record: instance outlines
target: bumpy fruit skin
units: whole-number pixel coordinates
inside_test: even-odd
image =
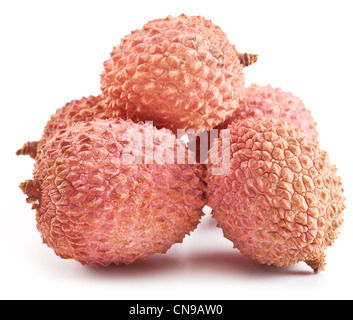
[[[63,107],[57,110],[51,117],[44,129],[44,131],[40,141],[27,142],[17,153],[17,155],[29,155],[34,159],[36,156],[38,148],[45,144],[58,130],[66,128],[69,124],[82,121],[91,121],[94,119],[102,119],[117,118],[121,116],[117,111],[105,108],[103,95],[93,96],[82,97],[80,100],[73,100],[69,102]]]
[[[147,125],[141,123],[137,124],[127,121],[110,119],[74,123],[56,132],[52,138],[40,147],[36,159],[34,179],[21,184],[21,188],[28,196],[28,200],[36,211],[37,226],[45,243],[61,257],[74,259],[84,264],[89,264],[106,266],[112,264],[129,264],[137,260],[145,260],[154,253],[165,253],[174,243],[182,242],[184,236],[195,229],[202,215],[202,209],[205,203],[204,184],[202,180],[202,172],[198,166],[171,164],[164,164],[156,160],[151,164],[126,163],[122,160],[123,152],[133,137],[138,135],[143,136]],[[160,152],[167,134],[153,128],[154,139],[153,150]],[[137,159],[146,159],[138,150],[132,149],[129,154]],[[129,135],[124,136],[128,129]]]
[[[274,88],[270,85],[264,86],[253,84],[245,89],[243,101],[240,101],[239,106],[231,117],[218,127],[218,129],[224,129],[231,123],[238,120],[246,119],[251,117],[257,119],[261,117],[266,118],[271,118],[285,121],[296,126],[312,138],[317,139],[318,137],[318,133],[316,129],[316,123],[313,118],[310,110],[306,107],[301,99],[295,96],[290,92],[286,92],[279,88]]]
[[[313,118],[310,110],[306,107],[301,99],[295,96],[290,92],[286,92],[279,88],[274,88],[270,85],[264,86],[253,84],[250,86],[245,88],[244,97],[239,103],[238,107],[231,117],[216,127],[219,131],[226,128],[233,122],[240,120],[251,118],[257,119],[261,117],[264,118],[282,120],[287,122],[301,129],[310,137],[314,139],[318,139],[318,133],[316,129],[316,123]],[[196,148],[197,162],[206,163],[208,159],[206,154],[200,155],[200,143],[197,141]],[[203,146],[204,150],[209,150],[214,141],[210,141],[211,139],[209,132],[207,132],[209,138],[208,145]],[[195,137],[189,134],[189,139],[195,143]]]
[[[137,121],[152,120],[156,127],[169,129],[176,133],[177,129],[204,129],[209,130],[222,122],[231,115],[236,108],[239,100],[243,95],[244,84],[243,63],[247,65],[245,55],[240,55],[230,43],[221,29],[202,17],[190,17],[183,15],[176,17],[169,16],[164,19],[153,20],[124,38],[111,54],[111,58],[104,63],[104,70],[101,76],[101,89],[106,98],[106,103],[109,108],[122,110],[127,118]]]
[[[209,204],[213,209],[213,217],[217,220],[225,235],[244,255],[249,256],[263,264],[273,264],[277,266],[288,266],[304,260],[315,272],[322,270],[325,264],[325,249],[337,239],[338,229],[343,223],[344,198],[342,184],[336,168],[329,161],[328,154],[320,149],[314,140],[306,137],[304,133],[297,128],[275,120],[259,118],[238,121],[230,124],[230,170],[222,175],[212,175],[211,169],[220,165],[209,165],[207,177]],[[211,149],[211,154],[217,155],[218,144]],[[218,153],[221,155],[222,147]]]
[[[107,119],[112,118],[115,116],[111,110],[107,110],[104,105],[104,99],[103,95],[93,96],[92,95],[88,97],[83,97],[78,100],[73,100],[68,103],[63,107],[57,110],[55,114],[53,114],[48,122],[45,127],[43,135],[38,145],[44,145],[58,130],[65,129],[69,124],[83,121],[87,122],[91,121],[95,119]]]

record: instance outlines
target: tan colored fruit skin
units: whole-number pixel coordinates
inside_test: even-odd
[[[343,222],[344,198],[341,179],[337,174],[337,169],[329,161],[328,154],[320,149],[317,143],[298,129],[283,122],[261,118],[257,120],[252,119],[237,121],[230,126],[231,140],[230,148],[231,152],[230,171],[220,176],[210,174],[213,164],[209,165],[207,177],[209,204],[213,209],[213,216],[218,222],[224,233],[244,255],[249,256],[264,264],[273,264],[277,266],[288,266],[303,261],[312,267],[315,272],[322,270],[325,263],[325,249],[333,244]],[[217,146],[213,146],[211,153],[218,153]]]

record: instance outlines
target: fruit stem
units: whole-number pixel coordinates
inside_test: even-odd
[[[313,259],[314,260],[305,261],[307,265],[311,267],[313,269],[314,273],[318,273],[325,270],[326,263],[325,259],[325,255],[324,254],[320,254],[317,258]]]
[[[25,195],[29,196],[28,197],[26,200],[27,203],[32,203],[34,208],[39,205],[35,203],[41,199],[41,192],[40,183],[36,180],[27,180],[19,185],[19,186]]]
[[[237,55],[239,59],[241,64],[245,67],[249,66],[255,63],[258,59],[258,54],[256,54],[242,53],[244,54],[238,53],[238,55]]]
[[[38,141],[31,141],[33,142],[28,142],[23,145],[21,149],[19,149],[16,153],[16,155],[28,155],[32,158],[34,159],[35,158],[37,153]]]

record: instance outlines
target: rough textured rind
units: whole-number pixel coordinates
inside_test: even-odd
[[[224,233],[244,255],[249,256],[264,264],[273,264],[277,266],[289,266],[304,260],[316,272],[322,270],[325,264],[325,249],[334,243],[343,220],[344,200],[342,184],[336,168],[329,161],[328,154],[320,149],[314,140],[306,137],[302,131],[286,123],[275,120],[260,118],[236,121],[229,126],[231,139],[230,146],[230,170],[222,175],[211,175],[211,169],[219,165],[209,165],[207,180],[209,201],[208,205],[213,208],[213,216],[218,222]],[[214,146],[210,154],[221,155],[222,147]]]
[[[274,88],[270,85],[264,86],[253,84],[245,89],[243,101],[240,101],[239,106],[235,111],[233,115],[222,124],[218,126],[218,129],[225,129],[228,125],[234,121],[246,119],[251,117],[256,119],[261,117],[266,118],[271,118],[285,121],[291,123],[307,133],[311,138],[318,139],[318,133],[316,129],[316,123],[313,118],[310,110],[306,107],[301,99],[295,96],[290,92],[286,92],[279,88]]]
[[[152,120],[158,128],[167,128],[176,133],[176,129],[211,129],[229,117],[237,107],[238,101],[243,96],[244,82],[243,66],[240,60],[250,63],[256,61],[257,55],[240,55],[229,41],[221,29],[202,17],[190,17],[183,15],[176,17],[170,16],[164,19],[153,20],[124,38],[111,54],[111,58],[104,63],[104,71],[101,76],[101,89],[106,98],[106,103],[109,108],[123,111],[126,117],[135,121]]]
[[[55,114],[51,116],[51,118],[44,129],[44,132],[39,144],[41,145],[45,144],[47,140],[51,138],[57,131],[61,129],[65,129],[69,124],[83,121],[87,122],[91,121],[95,119],[101,119],[118,118],[119,116],[118,114],[114,114],[112,110],[107,110],[104,105],[104,99],[103,95],[93,96],[92,95],[88,97],[84,97],[79,100],[73,100],[65,105],[65,106],[57,110]]]
[[[104,99],[103,95],[93,96],[92,95],[88,97],[83,97],[79,100],[73,100],[69,102],[63,107],[57,110],[55,114],[52,115],[45,128],[40,141],[30,142],[25,143],[21,149],[17,151],[16,155],[29,155],[34,159],[36,156],[38,148],[46,143],[46,141],[52,137],[56,132],[58,130],[66,128],[69,124],[82,121],[91,121],[94,119],[100,119],[119,118],[121,115],[116,111],[108,109],[104,106]]]
[[[290,92],[285,92],[279,88],[274,88],[270,85],[264,86],[253,84],[245,89],[244,97],[239,103],[238,107],[231,117],[213,129],[224,130],[233,122],[240,120],[251,118],[258,119],[259,117],[270,119],[270,118],[285,121],[305,131],[308,136],[314,139],[318,139],[318,133],[316,129],[316,123],[313,118],[310,110],[306,107],[301,99],[295,96]],[[200,144],[197,140],[196,149],[196,153],[198,162],[203,163],[207,163],[208,158],[205,152],[200,157]],[[203,146],[204,150],[209,150],[214,141],[211,141],[210,132],[204,132],[209,137],[208,145]],[[195,140],[195,136],[189,134],[189,138],[193,143]]]
[[[37,212],[36,217],[38,230],[42,233],[43,242],[55,250],[56,254],[63,258],[72,258],[82,263],[106,266],[112,264],[129,264],[137,260],[145,260],[153,253],[165,253],[174,243],[182,242],[184,236],[196,228],[202,215],[202,209],[206,203],[202,178],[203,173],[198,166],[170,164],[163,164],[164,149],[163,144],[169,134],[153,128],[154,143],[151,147],[158,155],[151,164],[144,164],[145,157],[135,148],[128,154],[142,160],[141,164],[123,162],[123,152],[134,136],[144,136],[147,125],[141,123],[137,124],[128,121],[112,120],[96,120],[88,123],[80,122],[71,124],[63,129],[58,129],[52,138],[40,147],[37,155],[33,181],[27,181],[20,185]]]

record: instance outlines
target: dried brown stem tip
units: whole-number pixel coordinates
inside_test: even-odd
[[[258,59],[258,54],[252,54],[244,53],[242,54],[238,53],[238,57],[240,61],[241,64],[245,67],[249,66],[256,62]]]
[[[314,273],[318,273],[325,270],[326,263],[324,254],[319,256],[319,257],[313,260],[307,261],[306,260],[306,264],[312,268],[314,272]]]
[[[35,203],[41,199],[41,189],[40,184],[38,181],[34,180],[27,180],[19,185],[19,186],[25,195],[29,196],[28,197],[26,200],[27,203],[32,203],[33,205],[33,209],[34,209],[39,205]]]
[[[23,147],[16,152],[16,155],[28,155],[32,158],[34,159],[35,158],[37,153],[38,141],[34,141],[32,142],[28,142],[23,145]]]

